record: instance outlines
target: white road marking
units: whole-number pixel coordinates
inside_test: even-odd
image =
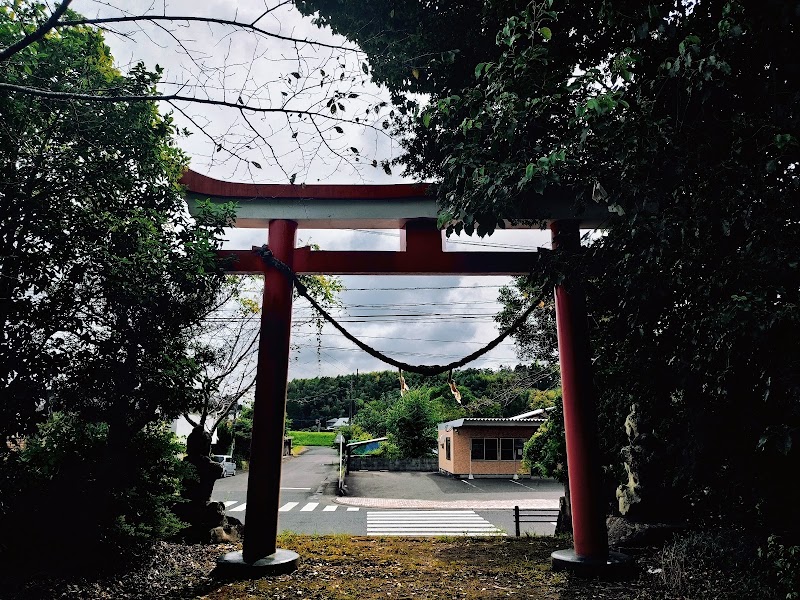
[[[359,511],[359,507],[348,507],[347,510],[347,512],[355,512]]]
[[[367,535],[396,536],[434,536],[447,535],[454,536],[458,535],[467,536],[504,536],[505,533],[473,511],[469,510],[443,511],[409,510],[399,511],[371,511],[367,513]]]
[[[336,511],[336,510],[338,507],[338,505],[328,505],[323,508],[323,512],[331,512]]]
[[[288,502],[283,506],[279,508],[279,512],[287,512],[291,510],[299,504],[299,502]]]
[[[510,482],[530,490],[535,490],[537,489],[529,486],[527,486],[517,481],[511,480],[509,480]]]
[[[284,490],[303,491],[311,491],[311,487],[281,487],[280,490]]]
[[[230,500],[228,501],[224,501],[224,504],[226,508],[227,508],[238,503],[240,501]]]
[[[245,502],[240,505],[233,508],[229,508],[228,511],[231,512],[242,512],[246,510],[247,503]]]
[[[468,485],[477,489],[479,489],[478,486],[474,485],[475,484],[470,483],[466,480],[465,479],[461,479],[461,481],[467,485]]]
[[[305,505],[305,506],[301,508],[301,512],[309,512],[314,510],[319,504],[320,503],[314,502],[310,502]]]

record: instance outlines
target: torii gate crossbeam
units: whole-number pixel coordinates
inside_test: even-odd
[[[442,234],[436,226],[436,206],[422,185],[375,186],[302,186],[235,184],[218,181],[189,171],[182,178],[190,199],[207,198],[217,202],[237,200],[243,205],[237,212],[237,226],[268,227],[268,245],[274,256],[299,274],[346,274],[513,275],[528,274],[532,253],[443,252]],[[251,250],[220,251],[220,257],[235,260],[228,270],[239,273],[263,273],[265,277],[254,408],[250,466],[247,497],[248,512],[243,551],[221,556],[219,566],[256,573],[283,573],[297,568],[297,554],[276,548],[292,303],[292,282],[276,268],[265,265]],[[609,553],[601,495],[595,411],[584,294],[577,287],[556,286],[555,296],[575,549],[555,552],[552,558],[556,569],[578,565],[595,569],[615,562]],[[313,251],[308,248],[295,249],[298,225],[313,228],[401,228],[400,252],[352,251]],[[535,206],[546,212],[525,216],[550,222],[554,249],[576,250],[580,247],[579,225],[595,226],[606,216],[599,206],[578,218],[562,198],[546,199]]]

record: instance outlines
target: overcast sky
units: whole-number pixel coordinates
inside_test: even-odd
[[[378,122],[377,130],[324,119],[303,122],[280,114],[239,113],[236,109],[205,106],[185,102],[162,108],[173,111],[176,122],[194,133],[180,142],[192,159],[191,169],[227,181],[287,183],[293,173],[297,183],[404,183],[397,173],[390,176],[371,166],[370,161],[394,158],[399,145],[381,131],[380,123],[387,108],[372,109],[389,94],[370,83],[360,67],[366,59],[356,51],[314,46],[243,33],[219,25],[166,23],[110,26],[121,35],[107,34],[107,41],[121,69],[141,60],[152,69],[157,64],[165,68],[163,90],[201,98],[213,98],[267,108],[282,106],[331,114],[326,104],[336,88],[359,97],[345,99],[335,116],[369,115]],[[348,276],[342,278],[346,290],[341,295],[342,309],[336,312],[347,328],[365,342],[407,363],[445,364],[476,350],[499,334],[492,317],[498,310],[498,288],[511,280],[507,277],[435,277],[403,276],[366,277]],[[326,325],[318,348],[315,327],[294,327],[290,379],[387,369]],[[200,15],[251,22],[280,2],[191,1],[149,2],[111,0],[110,4],[86,0],[76,0],[72,8],[88,17],[129,14]],[[323,249],[398,249],[400,236],[395,231],[327,230],[299,230],[299,244],[316,243]],[[333,46],[353,47],[344,40],[317,28],[288,4],[268,13],[256,24],[276,34],[320,41]],[[502,251],[549,246],[548,231],[508,231],[485,238],[451,238],[447,249],[461,251],[497,250]],[[512,343],[506,342],[470,366],[483,367],[514,366],[517,362]],[[266,242],[266,230],[239,229],[228,231],[226,248],[245,248]],[[303,299],[295,305],[295,323],[304,322],[312,310]],[[327,142],[320,143],[319,127]]]

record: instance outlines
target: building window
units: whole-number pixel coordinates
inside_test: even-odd
[[[527,440],[523,438],[515,438],[514,441],[514,450],[515,460],[522,460],[523,456],[523,451],[524,445]]]
[[[471,443],[471,460],[493,460],[512,461],[521,460],[523,456],[523,449],[524,445],[527,440],[524,438],[472,438]],[[447,446],[447,459],[449,460],[450,454],[448,437]]]
[[[496,438],[473,438],[472,441],[471,456],[472,460],[498,460],[499,440]]]
[[[514,460],[514,439],[508,438],[504,438],[500,440],[500,460],[508,461]]]
[[[485,460],[498,460],[498,439],[493,438],[491,439],[485,439]]]
[[[446,437],[445,448],[446,460],[451,460],[451,439],[450,437]]]
[[[471,451],[471,460],[484,460],[485,456],[484,449],[484,438],[474,438],[470,441],[472,442]]]

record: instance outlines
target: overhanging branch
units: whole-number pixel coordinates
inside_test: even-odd
[[[63,0],[47,21],[46,21],[32,33],[26,36],[14,44],[0,51],[0,62],[7,60],[15,54],[32,44],[43,38],[50,30],[59,25],[58,20],[66,11],[72,0]]]

